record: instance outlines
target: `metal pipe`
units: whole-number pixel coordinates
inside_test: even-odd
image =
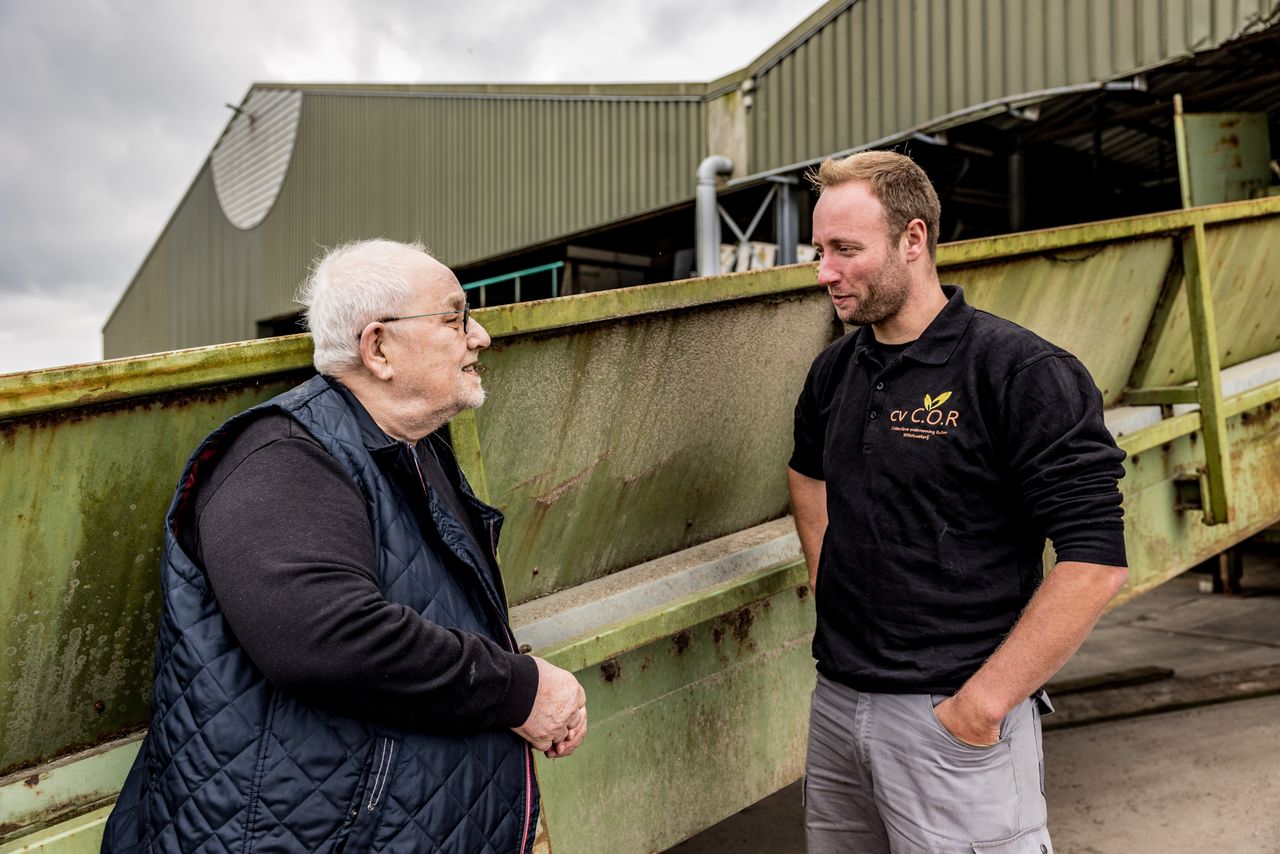
[[[722,155],[710,155],[702,161],[697,170],[697,183],[695,201],[696,229],[695,233],[696,245],[697,272],[699,276],[714,275],[720,273],[720,225],[717,206],[717,175],[730,174],[733,168],[732,160]]]
[[[799,237],[798,220],[798,208],[795,189],[797,182],[795,178],[776,177],[769,179],[780,184],[775,200],[775,240],[778,245],[777,265],[788,265],[797,263],[797,245]]]

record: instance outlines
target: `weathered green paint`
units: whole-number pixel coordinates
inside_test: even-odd
[[[221,383],[231,383],[242,386],[254,379],[307,369],[311,363],[312,346],[309,335],[294,335],[271,339],[228,344],[22,373],[0,375],[0,421],[44,412],[148,398],[158,394],[211,387]]]
[[[1175,511],[1176,495],[1175,479],[1187,476],[1195,477],[1203,461],[1203,434],[1190,432],[1138,452],[1132,443],[1120,442],[1129,452],[1123,486],[1127,550],[1130,563],[1130,578],[1113,607],[1208,559],[1280,520],[1280,421],[1280,382],[1271,384],[1269,401],[1227,415],[1226,429],[1233,511],[1230,521],[1217,525],[1206,525],[1201,511]]]
[[[0,653],[0,775],[25,764],[37,764],[140,726],[148,703],[159,593],[157,576],[162,520],[183,463],[202,437],[225,418],[295,383],[296,375],[265,381],[248,378],[236,384],[101,404],[89,409],[74,407],[0,420]],[[81,370],[75,383],[96,387],[91,368]],[[136,374],[133,385],[141,385],[147,378]],[[54,387],[49,394],[60,398],[65,392]],[[113,375],[118,365],[103,366]],[[19,403],[30,409],[30,397]]]
[[[508,594],[515,604],[783,515],[787,506],[783,464],[789,455],[792,404],[814,354],[830,339],[830,309],[824,297],[811,287],[808,292],[700,305],[693,309],[641,314],[589,326],[576,324],[535,334],[498,338],[482,359],[490,402],[475,414],[490,500],[507,511],[501,554]],[[593,295],[565,300],[583,304]]]
[[[570,762],[537,760],[552,849],[577,853],[662,850],[797,779],[802,769],[807,703],[815,678],[810,646],[813,618],[812,599],[803,583],[757,602],[682,628],[675,633],[575,672],[586,689],[591,717],[591,734]]]
[[[538,652],[555,664],[571,671],[578,671],[654,641],[672,636],[688,627],[736,610],[786,590],[794,590],[807,584],[807,569],[802,560],[766,569],[750,575],[683,598],[660,609],[644,613],[611,625],[604,629],[569,641],[551,650]]]
[[[1211,284],[1206,264],[1207,254],[1204,225],[1199,223],[1182,240],[1187,298],[1197,382],[1197,400],[1200,406],[1208,493],[1205,509],[1205,519],[1210,524],[1224,524],[1230,519],[1231,471],[1228,462],[1227,434],[1222,406],[1222,391],[1219,356]]]
[[[1194,206],[1190,159],[1191,153],[1188,143],[1186,122],[1183,107],[1183,99],[1181,94],[1175,94],[1173,98],[1175,144],[1178,168],[1180,193],[1183,209],[1189,209]]]
[[[1280,350],[1280,218],[1272,215],[1231,223],[1205,222],[1206,271],[1212,284],[1213,305],[1220,364],[1224,368]],[[1163,386],[1184,384],[1197,378],[1191,349],[1186,346],[1191,336],[1188,304],[1184,288],[1176,299],[1164,333],[1157,344],[1146,384]],[[1253,203],[1241,202],[1217,207],[1227,208]],[[1202,208],[1187,212],[1193,214],[1211,209]],[[1266,201],[1280,203],[1280,196]],[[1174,233],[1185,234],[1187,227]]]
[[[1184,275],[1181,252],[1172,252],[1170,263],[1166,271],[1159,295],[1129,378],[1128,386],[1133,389],[1139,389],[1145,386],[1157,345],[1163,335],[1177,297],[1181,288]]]
[[[482,356],[490,403],[451,425],[454,447],[478,490],[508,513],[501,558],[511,600],[523,602],[783,514],[792,404],[810,360],[841,331],[808,265],[489,309],[476,315],[495,335],[492,350]],[[154,569],[160,522],[179,467],[201,436],[228,415],[306,375],[309,344],[296,338],[0,378],[0,748],[5,769],[64,756],[143,724],[156,612]],[[812,614],[798,563],[767,569],[566,641],[545,654],[580,673],[591,698],[593,736],[577,757],[567,762],[540,762],[552,844],[569,851],[663,847],[794,779],[800,768]],[[1022,323],[1081,354],[1111,404],[1122,400],[1152,327],[1159,330],[1149,357],[1152,393],[1196,379],[1184,292],[1161,326],[1154,325],[1183,232],[1209,222],[1200,260],[1209,271],[1213,307],[1222,366],[1280,349],[1272,318],[1280,269],[1280,198],[940,248],[943,280],[961,282],[973,303]],[[1123,485],[1132,563],[1129,597],[1280,519],[1280,386],[1279,380],[1220,402],[1233,511],[1228,524],[1205,526],[1199,512],[1174,510],[1178,479],[1195,478],[1205,459],[1201,412],[1187,413],[1122,438],[1129,473]],[[91,821],[61,844],[93,836]]]
[[[29,772],[21,772],[0,780],[0,802],[4,805],[3,822],[0,826],[0,844],[12,834],[4,828],[22,828],[24,836],[61,815],[80,813],[90,805],[114,801],[121,784],[136,756],[141,744],[141,736],[135,736],[90,750],[66,760]],[[0,845],[0,851],[8,850]]]
[[[103,828],[111,811],[111,806],[103,806],[0,846],[0,854],[42,854],[46,852],[61,854],[96,854],[100,851]]]
[[[743,273],[729,274],[684,281],[624,288],[549,300],[541,300],[490,308],[481,316],[486,329],[494,339],[568,327],[727,303],[736,300],[815,289],[814,265],[804,264]]]
[[[940,267],[957,266],[1101,244],[1179,233],[1201,222],[1207,226],[1262,219],[1280,213],[1280,197],[1265,198],[1141,216],[1091,222],[1085,224],[954,242],[938,246],[938,263]]]
[[[1123,399],[1125,403],[1132,406],[1155,405],[1167,405],[1193,403],[1198,403],[1199,399],[1198,388],[1178,386],[1174,387],[1151,387],[1127,391]]]
[[[1196,433],[1201,427],[1201,415],[1198,410],[1170,417],[1151,427],[1124,436],[1118,440],[1119,446],[1132,456],[1171,442],[1179,438]],[[1221,411],[1226,419],[1241,415],[1280,400],[1280,379],[1225,399]]]

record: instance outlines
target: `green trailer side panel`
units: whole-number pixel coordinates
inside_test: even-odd
[[[571,761],[538,759],[537,765],[552,850],[571,852],[659,851],[725,818],[796,779],[802,770],[807,724],[805,711],[815,674],[810,648],[813,625],[812,598],[803,584],[659,640],[575,673],[586,689],[591,716],[590,733]]]
[[[535,335],[501,338],[483,358],[490,402],[476,413],[489,499],[508,513],[501,553],[510,599],[520,603],[785,514],[784,464],[790,453],[792,406],[814,354],[831,338],[830,312],[826,299],[816,291],[732,302]],[[759,361],[767,351],[767,370]]]
[[[1090,371],[1108,404],[1118,401],[1123,394],[1174,250],[1174,241],[1163,237],[1123,243],[1114,243],[1042,252],[1038,255],[956,269],[942,269],[941,279],[964,285],[968,301],[998,316],[1012,319],[1079,357]]]
[[[1226,420],[1231,475],[1233,518],[1228,524],[1206,525],[1201,510],[1177,510],[1176,479],[1194,478],[1205,457],[1201,433],[1190,434],[1129,457],[1125,462],[1126,475],[1122,482],[1126,527],[1126,547],[1130,563],[1130,577],[1122,593],[1112,602],[1112,607],[1137,596],[1280,520],[1280,397],[1274,397],[1268,402]],[[1142,432],[1131,434],[1137,440]]]
[[[140,726],[148,706],[159,600],[157,569],[162,543],[161,524],[183,463],[202,437],[225,418],[291,385],[296,378],[272,382],[241,384],[85,411],[76,408],[0,422],[0,626],[4,626],[0,661],[0,776],[22,765],[37,764]]]
[[[1206,233],[1209,278],[1211,282],[1220,361],[1223,367],[1228,367],[1280,349],[1280,219],[1271,217],[1257,220],[1207,226]],[[1194,379],[1194,363],[1191,356],[1188,310],[1184,289],[1176,298],[1166,334],[1160,339],[1147,380],[1149,385],[1177,385]]]

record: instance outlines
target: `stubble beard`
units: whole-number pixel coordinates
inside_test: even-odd
[[[851,308],[837,309],[837,314],[845,324],[861,326],[879,324],[895,316],[907,302],[910,294],[909,280],[905,266],[894,263],[896,259],[891,257],[882,265],[873,278],[868,280],[866,286],[866,296]]]
[[[460,405],[460,410],[478,409],[485,403],[486,397],[486,391],[477,376],[477,382],[475,386],[469,386],[461,389],[458,397],[458,401]]]

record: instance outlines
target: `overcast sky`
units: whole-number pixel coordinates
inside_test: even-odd
[[[744,66],[821,4],[818,0],[526,0],[522,3],[472,0],[282,2],[278,0],[151,0],[0,0],[0,346],[0,373],[100,359],[102,326],[231,116],[224,103],[240,103],[252,82],[562,82],[707,81]]]

